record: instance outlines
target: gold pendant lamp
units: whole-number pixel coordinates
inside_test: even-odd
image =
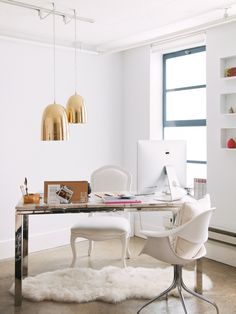
[[[54,102],[54,104],[51,104],[46,107],[44,111],[42,119],[41,138],[42,141],[61,141],[69,139],[68,122],[66,111],[65,108],[61,105]]]
[[[80,123],[86,123],[87,121],[86,110],[83,97],[78,94],[77,91],[77,46],[76,48],[77,42],[77,21],[76,10],[74,10],[75,31],[74,54],[74,72],[75,94],[71,96],[68,100],[67,105],[67,115],[69,123],[77,124]]]
[[[41,141],[61,141],[68,140],[69,136],[69,131],[67,113],[65,108],[61,105],[56,103],[55,98],[55,82],[56,78],[55,71],[55,6],[53,2],[53,48],[54,70],[53,76],[54,94],[54,103],[47,106],[44,111],[42,119],[41,128]]]

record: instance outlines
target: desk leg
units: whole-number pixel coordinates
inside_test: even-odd
[[[203,264],[202,258],[198,259],[197,260],[195,266],[195,291],[200,294],[202,294],[203,287],[202,286],[202,280],[203,272],[202,274],[203,268],[202,262]]]
[[[23,216],[16,213],[15,218],[15,306],[20,306],[22,303],[22,235],[23,229]]]
[[[27,215],[23,215],[23,278],[27,277],[28,275],[28,224],[29,216]]]

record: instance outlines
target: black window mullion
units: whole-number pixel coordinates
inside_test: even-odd
[[[201,52],[206,50],[205,47],[206,46],[198,46],[200,47],[189,48],[191,49],[186,49],[178,51],[171,53],[165,54],[163,57],[164,60],[186,55],[190,55],[189,54]]]
[[[163,101],[163,138],[164,136],[164,128],[169,127],[198,127],[206,126],[206,119],[184,120],[174,120],[170,121],[170,120],[166,121],[167,115],[167,103],[166,105],[167,97],[167,93],[186,90],[190,90],[202,88],[206,88],[206,84],[187,86],[176,88],[167,89],[166,86],[166,61],[169,59],[200,52],[205,51],[205,46],[200,46],[202,47],[197,47],[185,50],[178,51],[176,52],[163,55],[163,93],[162,97]],[[187,160],[188,165],[189,164],[205,164],[208,162],[201,160]]]
[[[206,126],[206,119],[197,119],[195,120],[167,120],[163,121],[163,126],[166,127],[185,127],[202,126]]]
[[[163,130],[162,135],[164,139],[164,129],[166,121],[166,60],[165,56],[167,55],[164,55],[163,58],[163,83],[162,81],[163,85],[162,104],[162,116],[163,126]]]
[[[199,160],[187,160],[187,163],[198,164],[207,164],[207,161]]]
[[[206,88],[206,84],[201,84],[203,85],[197,85],[182,87],[169,89],[165,89],[165,91],[166,93],[171,92],[181,91],[186,90],[198,89],[202,88]]]

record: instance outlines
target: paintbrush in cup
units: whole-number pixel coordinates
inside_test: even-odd
[[[27,182],[27,178],[25,176],[24,186],[25,184],[26,195],[28,195],[28,189]]]

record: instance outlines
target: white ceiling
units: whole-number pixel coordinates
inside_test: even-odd
[[[81,44],[82,48],[102,52],[120,51],[135,46],[141,45],[144,43],[153,42],[164,35],[168,35],[210,22],[224,19],[225,8],[229,8],[228,10],[229,18],[235,17],[236,11],[236,1],[230,0],[55,0],[55,7],[57,11],[62,11],[66,13],[73,14],[73,9],[76,9],[79,16],[94,19],[94,23],[78,21],[78,40]],[[36,11],[7,4],[0,2],[0,35],[25,39],[43,42],[52,42],[52,17],[51,15],[41,21]],[[68,46],[73,46],[74,30],[74,21],[64,25],[63,19],[57,15],[56,20],[56,43]],[[51,9],[52,5],[49,1],[43,0],[18,0],[21,2],[27,3]]]

